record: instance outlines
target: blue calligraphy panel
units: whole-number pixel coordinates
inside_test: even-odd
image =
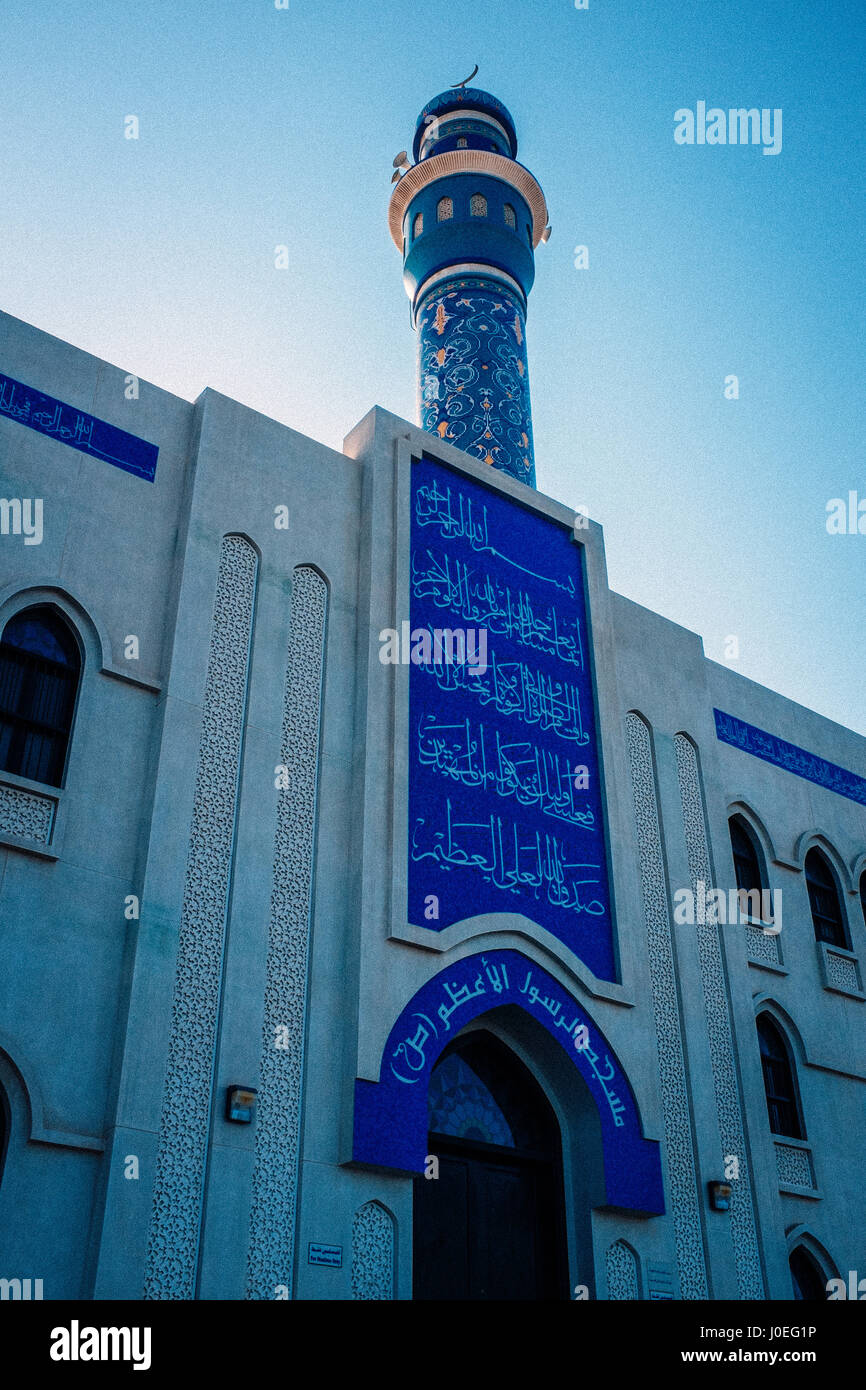
[[[149,481],[154,482],[159,447],[4,375],[0,374],[0,414],[87,454]]]
[[[410,624],[404,624],[403,645],[411,637],[409,688],[409,837],[408,922],[435,931],[476,914],[518,912],[551,932],[582,959],[599,978],[616,979],[601,779],[581,552],[569,530],[431,459],[412,463],[411,509]]]
[[[451,963],[425,984],[406,1005],[391,1030],[383,1053],[378,1081],[355,1080],[353,1155],[355,1162],[416,1172],[423,1171],[427,1149],[429,1082],[437,1060],[449,1041],[476,1017],[504,1004],[515,1005],[538,1021],[565,1051],[585,1082],[599,1113],[607,1204],[646,1213],[665,1212],[658,1142],[643,1137],[641,1118],[629,1080],[596,1024],[566,989],[543,969],[516,950],[493,950]]]

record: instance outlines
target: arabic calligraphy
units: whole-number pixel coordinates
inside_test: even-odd
[[[543,612],[539,612],[530,594],[522,589],[514,590],[488,570],[481,575],[465,561],[427,549],[423,554],[413,554],[411,564],[413,596],[431,601],[438,608],[446,608],[496,635],[506,636],[524,646],[554,655],[561,660],[583,669],[583,648],[579,622],[570,618],[550,602]]]
[[[441,690],[467,693],[478,699],[482,706],[490,704],[501,714],[514,717],[526,724],[537,724],[542,731],[551,730],[563,738],[582,746],[589,743],[590,735],[583,727],[580,692],[576,686],[553,678],[521,661],[500,661],[492,650],[486,671],[482,672],[465,665],[447,664],[434,658],[433,662],[420,668],[434,676]]]
[[[572,599],[577,592],[573,576],[568,574],[564,580],[555,576],[541,574],[524,566],[491,544],[488,533],[488,508],[483,506],[479,509],[476,504],[474,520],[472,499],[458,492],[453,505],[451,487],[441,488],[435,479],[430,487],[418,487],[416,494],[416,519],[419,526],[435,526],[446,540],[465,539],[473,551],[490,553],[522,572],[565,591]]]
[[[412,464],[409,617],[414,628],[458,627],[468,622],[489,635],[484,668],[436,659],[411,667],[409,674],[409,921],[437,931],[461,919],[489,912],[521,912],[560,937],[602,978],[615,978],[599,760],[595,744],[595,722],[581,556],[571,531],[425,456]],[[425,911],[427,893],[438,895],[435,926]],[[575,761],[587,770],[584,781],[574,777]]]
[[[529,889],[536,900],[543,896],[552,905],[579,913],[602,916],[606,913],[604,903],[590,893],[600,885],[602,871],[598,864],[566,858],[567,848],[558,837],[539,830],[522,830],[507,818],[493,815],[481,822],[456,821],[452,802],[447,799],[444,830],[431,830],[423,817],[416,817],[409,854],[416,863],[429,858],[444,868],[466,867],[480,872],[485,881],[516,894]]]
[[[506,741],[497,728],[490,732],[483,723],[475,723],[468,717],[458,722],[447,721],[433,714],[421,714],[417,734],[417,752],[420,765],[433,767],[443,775],[465,786],[492,788],[501,797],[514,797],[521,805],[538,807],[544,814],[594,830],[595,818],[587,797],[578,804],[569,759],[561,754],[548,751],[525,739]]]
[[[55,438],[71,447],[150,481],[154,481],[158,452],[157,446],[35,390],[0,373],[0,414],[41,433]]]
[[[477,956],[466,963],[473,978],[444,980],[438,992],[441,1001],[437,1007],[435,996],[428,1012],[412,1011],[411,1018],[415,1028],[397,1041],[390,1054],[389,1069],[396,1080],[405,1085],[415,1085],[428,1080],[430,1071],[453,1027],[461,1027],[479,1013],[478,1009],[470,1010],[452,1024],[453,1017],[477,999],[485,997],[484,1010],[512,1000],[537,1016],[543,1011],[549,1016],[548,1029],[562,1029],[565,1038],[575,1043],[578,1066],[603,1093],[615,1128],[624,1128],[627,1107],[612,1082],[618,1082],[618,1070],[608,1052],[593,1046],[591,1029],[578,1008],[539,971],[529,968],[520,989],[509,979],[506,962],[486,956],[480,958],[480,968],[476,968]],[[533,982],[534,973],[543,979],[541,987]],[[438,1026],[430,1015],[435,1012]]]

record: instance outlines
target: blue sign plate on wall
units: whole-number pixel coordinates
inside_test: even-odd
[[[157,446],[4,375],[0,374],[0,414],[87,454],[149,481],[154,482],[159,450]]]
[[[308,1246],[308,1263],[312,1265],[323,1265],[331,1267],[342,1267],[342,1246],[330,1245],[310,1242]]]
[[[409,829],[408,921],[438,931],[459,920],[486,913],[520,913],[554,934],[604,980],[616,978],[603,804],[582,554],[569,529],[427,457],[411,465],[410,623],[404,624],[402,660],[409,665]]]

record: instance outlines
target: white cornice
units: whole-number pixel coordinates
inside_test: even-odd
[[[413,303],[417,306],[422,298],[440,282],[457,277],[482,277],[503,282],[517,295],[521,304],[526,306],[526,297],[518,282],[510,275],[496,267],[483,263],[465,262],[449,266],[431,274],[419,287],[415,294]]]
[[[533,248],[538,245],[548,220],[548,213],[543,191],[534,176],[520,164],[510,158],[495,153],[470,149],[450,151],[429,157],[412,166],[396,185],[389,204],[389,230],[397,249],[402,249],[402,223],[408,203],[421,189],[441,178],[460,173],[484,173],[508,183],[518,191],[529,205],[533,219],[532,238]]]

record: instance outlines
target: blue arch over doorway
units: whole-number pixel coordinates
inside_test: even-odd
[[[353,1156],[354,1162],[411,1172],[423,1172],[427,1145],[427,1098],[430,1076],[437,1059],[451,1038],[473,1019],[501,1005],[516,1004],[543,1025],[562,1048],[587,1084],[600,1117],[607,1205],[645,1214],[661,1214],[665,1211],[658,1141],[644,1139],[638,1107],[628,1078],[595,1022],[584,1012],[571,994],[545,970],[516,950],[495,950],[466,957],[437,973],[409,1000],[391,1030],[382,1055],[378,1082],[355,1080]]]

